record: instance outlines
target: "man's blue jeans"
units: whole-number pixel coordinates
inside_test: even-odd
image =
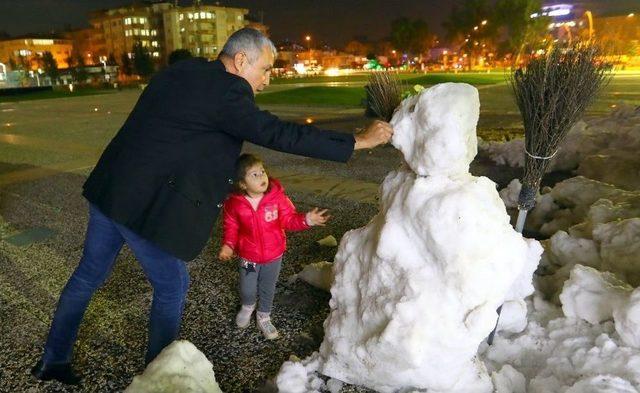
[[[105,281],[110,275],[117,255],[125,242],[134,253],[153,288],[153,297],[150,314],[147,355],[145,360],[147,364],[153,360],[165,346],[169,345],[178,336],[189,283],[189,277],[185,262],[161,250],[151,243],[102,214],[95,206],[90,205],[90,214],[82,258],[63,290],[58,303],[44,351],[42,361],[46,364],[71,362],[73,346],[85,311],[93,294]]]

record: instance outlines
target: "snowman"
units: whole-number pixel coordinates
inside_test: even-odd
[[[405,165],[385,177],[380,193],[380,211],[366,226],[346,233],[342,239],[334,263],[335,281],[331,289],[330,314],[324,324],[325,336],[318,355],[318,371],[335,379],[385,392],[425,388],[430,392],[491,392],[493,388],[488,373],[476,356],[479,346],[494,328],[497,318],[496,308],[504,305],[498,329],[513,332],[524,330],[526,323],[526,305],[523,299],[533,292],[532,277],[543,249],[537,241],[525,239],[511,227],[505,207],[492,180],[469,174],[469,165],[477,153],[476,127],[479,115],[478,90],[469,84],[445,83],[424,90],[418,95],[406,99],[397,110],[391,123],[395,129],[392,143],[404,155]]]

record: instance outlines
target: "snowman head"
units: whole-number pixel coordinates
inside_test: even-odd
[[[468,173],[470,164],[477,153],[477,144],[476,127],[479,116],[479,97],[477,89],[466,83],[443,83],[424,90],[418,95],[405,99],[393,117],[391,123],[394,129],[392,144],[401,151],[409,167],[419,176],[450,176]]]

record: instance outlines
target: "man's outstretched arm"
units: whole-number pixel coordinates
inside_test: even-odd
[[[372,148],[389,141],[393,132],[391,127],[387,122],[375,121],[363,132],[355,136],[345,133],[320,129],[310,125],[304,125],[283,121],[269,112],[260,110],[255,104],[254,97],[249,84],[243,81],[239,81],[233,84],[224,98],[219,114],[219,118],[223,119],[222,129],[232,135],[258,145],[285,152],[317,158],[344,162],[348,160],[355,149]]]

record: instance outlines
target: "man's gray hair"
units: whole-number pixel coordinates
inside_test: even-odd
[[[262,54],[263,49],[265,46],[270,49],[275,57],[277,53],[277,51],[272,41],[259,31],[253,28],[245,27],[233,33],[226,42],[220,54],[226,56],[233,58],[237,53],[244,52],[246,55],[250,63],[256,62]]]

